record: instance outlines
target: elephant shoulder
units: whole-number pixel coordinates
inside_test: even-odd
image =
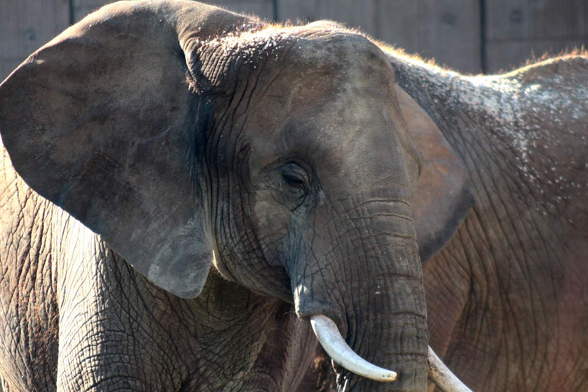
[[[36,248],[40,252],[45,251],[49,252],[52,231],[51,222],[54,214],[58,208],[49,201],[41,196],[29,187],[13,167],[9,156],[5,148],[0,144],[0,264],[9,265],[31,259],[30,262],[37,262],[32,258],[44,256],[34,252],[29,252],[31,248]]]
[[[508,74],[506,76],[519,79],[523,82],[530,83],[545,82],[550,80],[554,80],[559,82],[567,80],[579,79],[584,81],[588,80],[588,52],[576,52],[565,55],[546,59],[535,63],[531,63]]]
[[[533,63],[504,75],[503,78],[507,81],[517,84],[521,93],[526,97],[532,99],[537,104],[541,105],[541,99],[554,105],[553,96],[559,94],[564,95],[569,98],[570,102],[566,102],[566,106],[573,105],[580,106],[587,109],[586,100],[588,96],[585,87],[588,83],[588,52],[579,52],[563,56],[546,59],[537,63]],[[585,111],[588,116],[588,110]]]
[[[574,143],[579,136],[588,134],[585,125],[588,120],[588,92],[585,88],[588,83],[588,52],[579,52],[548,59],[524,67],[502,76],[502,85],[510,86],[506,90],[510,96],[510,100],[520,109],[521,119],[536,128],[546,129],[546,135],[558,135],[558,137],[568,137],[570,143]]]
[[[0,215],[0,224],[4,224],[4,221],[10,213],[10,209],[15,208],[21,209],[23,200],[35,196],[31,194],[32,190],[28,187],[24,181],[17,173],[13,166],[7,151],[1,143],[1,138],[0,140],[0,210],[3,212]]]
[[[13,168],[7,152],[0,142],[0,277],[0,325],[4,326],[1,333],[4,344],[0,348],[0,358],[4,358],[0,366],[2,377],[0,391],[23,390],[47,390],[48,385],[54,385],[57,361],[58,334],[58,325],[56,287],[56,266],[52,250],[52,214],[57,208],[33,191],[16,172]],[[14,358],[15,353],[30,353],[10,362],[5,359]]]

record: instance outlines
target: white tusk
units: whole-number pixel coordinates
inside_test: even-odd
[[[316,315],[310,317],[310,322],[313,330],[319,342],[324,349],[334,362],[353,373],[376,381],[385,382],[390,382],[396,380],[397,374],[393,371],[381,368],[370,363],[362,358],[351,349],[346,343],[336,325],[331,319],[323,315]]]
[[[457,378],[445,364],[441,360],[436,354],[430,346],[428,350],[429,370],[429,376],[435,385],[444,392],[473,392],[462,381]]]

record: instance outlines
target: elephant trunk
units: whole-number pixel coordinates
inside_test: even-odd
[[[348,214],[343,221],[320,222],[315,226],[323,229],[320,233],[316,232],[303,243],[312,244],[304,254],[308,262],[299,261],[294,274],[294,297],[298,314],[303,318],[324,315],[333,320],[350,348],[369,363],[398,373],[394,382],[372,381],[369,373],[358,376],[343,370],[340,383],[347,383],[347,391],[426,391],[428,372],[428,339],[424,293],[420,266],[414,234],[414,229],[407,203],[394,202],[395,198],[380,198],[369,200],[370,208],[352,208],[355,214]],[[384,378],[393,378],[392,373],[383,373]],[[324,213],[333,217],[332,205],[330,211]],[[343,364],[349,371],[357,373],[356,369],[350,369]]]

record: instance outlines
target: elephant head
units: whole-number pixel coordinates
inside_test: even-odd
[[[460,163],[425,113],[396,85],[394,72],[383,52],[366,37],[330,24],[295,27],[266,26],[257,21],[193,2],[120,2],[106,7],[73,26],[32,55],[0,85],[0,131],[15,168],[32,188],[70,213],[96,233],[154,284],[185,299],[199,296],[211,267],[224,277],[254,291],[291,302],[300,318],[312,318],[320,336],[323,324],[335,323],[335,333],[321,338],[326,350],[340,363],[349,347],[364,359],[399,372],[395,383],[379,383],[355,376],[348,385],[352,391],[423,391],[427,382],[427,324],[419,252],[426,259],[449,238],[466,210],[467,188]],[[371,378],[394,379],[394,373],[373,374],[381,370],[360,359],[344,367]],[[330,347],[325,340],[345,336]]]

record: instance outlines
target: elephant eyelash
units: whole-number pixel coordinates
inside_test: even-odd
[[[284,164],[280,169],[280,174],[283,185],[288,189],[283,189],[289,195],[286,199],[290,199],[288,203],[291,207],[290,209],[294,211],[301,207],[306,201],[310,186],[310,181],[306,170],[300,165],[293,162]]]
[[[306,190],[310,184],[309,177],[305,169],[298,164],[293,162],[291,162],[282,166],[281,170],[280,170],[282,178],[285,184],[292,187]]]
[[[297,188],[304,189],[306,188],[306,181],[303,179],[289,173],[282,173],[282,177],[285,183],[290,186]]]

